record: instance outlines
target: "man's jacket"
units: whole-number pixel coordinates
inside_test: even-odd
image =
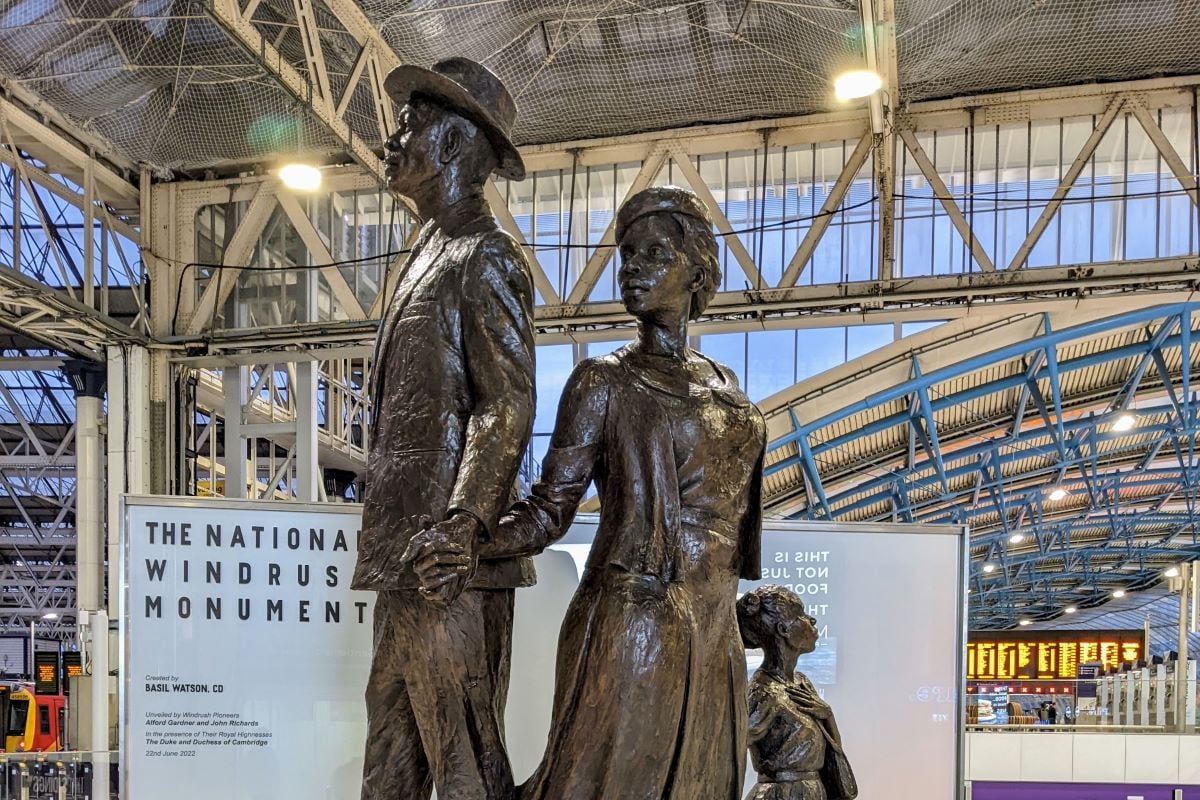
[[[512,501],[519,464],[530,439],[535,405],[534,373],[533,296],[530,267],[520,246],[497,226],[485,201],[471,196],[424,225],[383,316],[378,333],[369,388],[373,412],[358,560],[352,585],[356,589],[389,590],[415,588],[420,584],[410,565],[400,565],[400,558],[424,515],[438,523],[458,510],[474,515],[490,533]],[[531,560],[524,558],[482,562],[469,588],[506,588],[531,585],[535,579]]]

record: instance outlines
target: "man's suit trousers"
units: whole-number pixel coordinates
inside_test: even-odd
[[[504,744],[504,713],[509,681],[513,623],[514,589],[482,590],[468,589],[448,607],[431,603],[415,590],[378,592],[374,620],[374,654],[367,691],[368,732],[361,800],[428,800],[433,785],[444,800],[513,800],[513,775]]]

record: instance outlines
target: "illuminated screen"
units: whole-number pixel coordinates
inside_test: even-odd
[[[1139,631],[1096,631],[1056,632],[1047,633],[973,634],[967,646],[967,680],[1000,681],[1027,680],[1075,680],[1081,664],[1100,663],[1105,667],[1120,667],[1122,663],[1136,662],[1143,658],[1143,633]]]
[[[70,692],[70,683],[69,679],[73,677],[78,677],[82,675],[82,660],[81,653],[77,651],[64,651],[63,656],[62,671],[63,681],[62,681],[64,693]]]
[[[35,651],[35,690],[36,694],[56,695],[60,692],[58,651]]]

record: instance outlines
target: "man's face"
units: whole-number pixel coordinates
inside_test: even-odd
[[[398,128],[384,143],[385,153],[383,160],[386,166],[385,174],[390,189],[402,195],[411,197],[413,192],[438,174],[440,167],[438,153],[442,120],[438,109],[429,103],[418,100],[411,100],[400,109],[397,120]]]

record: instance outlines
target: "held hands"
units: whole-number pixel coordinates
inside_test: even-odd
[[[473,515],[459,512],[444,521],[435,525],[430,517],[422,516],[418,522],[422,530],[413,537],[401,558],[401,563],[411,563],[421,584],[420,591],[428,601],[447,606],[459,596],[474,576],[478,566],[477,542],[482,531],[482,524]]]

